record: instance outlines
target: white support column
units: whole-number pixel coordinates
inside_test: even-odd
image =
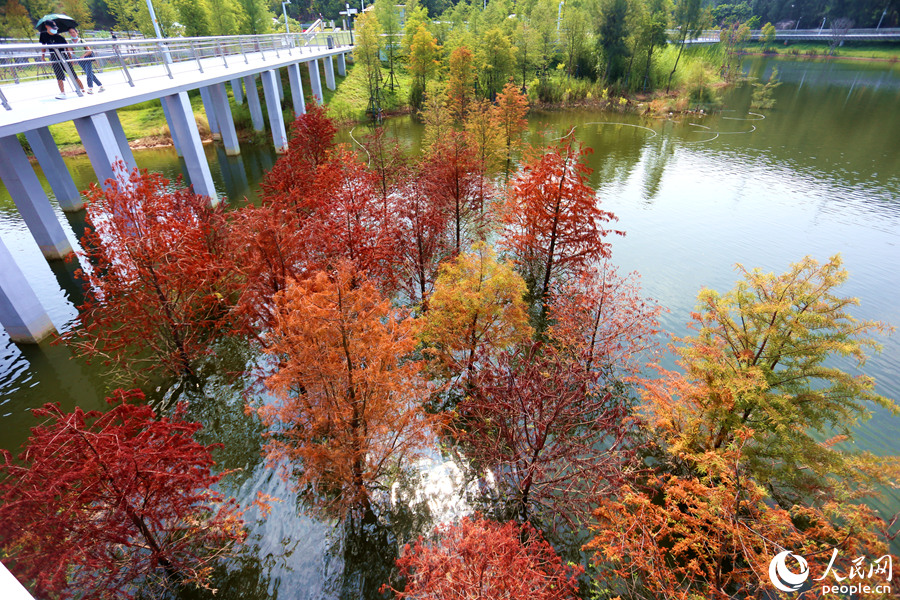
[[[279,95],[279,101],[282,102],[284,101],[284,94],[283,83],[281,74],[280,69],[276,69],[274,72]]]
[[[108,121],[118,145],[122,159],[125,163],[127,169],[131,172],[138,168],[120,120],[115,109],[105,112]]]
[[[189,99],[185,91],[162,98],[163,103],[168,106],[179,142],[181,142],[189,178],[195,193],[209,197],[212,204],[216,204],[218,200],[217,195]]]
[[[180,142],[177,137],[170,112],[165,102],[161,102],[164,114],[170,133],[171,138],[176,151],[177,156],[183,157],[183,153]]]
[[[270,125],[271,130],[276,153],[281,154],[286,153],[288,146],[287,137],[277,88],[276,79],[278,75],[276,70],[268,70],[261,73]]]
[[[209,87],[212,104],[216,113],[219,122],[223,145],[228,156],[235,156],[240,154],[240,147],[227,95],[227,90],[224,83],[219,83]]]
[[[242,81],[239,77],[231,80],[231,85],[235,101],[239,105],[243,104],[244,100]]]
[[[247,101],[250,111],[253,129],[256,131],[264,131],[264,121],[256,83],[253,75],[248,75],[243,78],[245,84]]]
[[[22,217],[44,256],[48,259],[63,258],[72,253],[72,247],[61,225],[57,219],[47,196],[16,136],[0,137],[0,176]]]
[[[36,343],[56,331],[54,326],[45,310],[3,241],[0,238],[0,322],[12,341],[19,343]],[[5,581],[5,586],[10,583]]]
[[[314,59],[307,62],[310,78],[310,86],[316,103],[322,104],[324,96],[322,92],[321,81],[318,66],[318,61]]]
[[[326,56],[322,58],[324,64],[326,87],[333,92],[336,88],[335,76],[333,58],[332,56]]]
[[[299,67],[298,63],[293,63],[287,66],[295,117],[306,113],[305,103]]]
[[[208,87],[200,87],[199,89],[203,105],[205,110],[210,131],[213,135],[217,135],[220,133],[220,129],[216,112],[212,102],[210,92]]]
[[[346,57],[345,53],[337,54],[337,70],[339,75],[343,77],[346,76]]]
[[[101,186],[105,188],[110,187],[109,180],[118,180],[121,185],[128,181],[127,168],[121,149],[105,112],[94,115],[78,118],[73,121]],[[125,167],[120,171],[118,167]],[[123,162],[117,166],[118,161]]]
[[[26,138],[45,175],[62,210],[68,212],[75,212],[81,210],[84,205],[83,200],[51,134],[47,126],[25,132]]]

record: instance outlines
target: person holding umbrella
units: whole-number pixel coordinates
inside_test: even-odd
[[[74,27],[78,24],[72,19],[63,15],[53,15],[44,16],[35,26],[40,33],[39,42],[46,46],[66,46],[67,42],[63,36],[58,34],[59,28],[54,18],[66,19],[65,24]],[[64,86],[65,76],[65,61],[70,58],[69,52],[65,49],[50,48],[50,60],[60,91],[56,99],[67,99]],[[79,88],[83,90],[84,88],[80,80],[73,72],[73,76]],[[48,49],[44,48],[41,53],[42,61]]]
[[[88,95],[93,93],[93,86],[95,82],[98,87],[98,93],[105,90],[104,86],[94,74],[93,71],[94,53],[91,47],[85,45],[76,47],[72,49],[76,59],[84,71],[88,86],[87,91]],[[81,43],[77,29],[73,27],[68,30],[73,43],[77,44]]]

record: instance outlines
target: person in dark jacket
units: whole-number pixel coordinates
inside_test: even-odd
[[[42,61],[48,49],[50,52],[50,61],[59,87],[60,93],[55,97],[58,99],[66,99],[64,83],[66,76],[65,69],[65,61],[70,58],[70,54],[66,48],[43,48],[41,54]],[[39,39],[40,43],[46,46],[66,46],[67,43],[64,37],[58,33],[56,22],[49,21],[44,24],[44,31],[41,31]],[[84,88],[79,78],[72,73],[78,86],[83,90]]]

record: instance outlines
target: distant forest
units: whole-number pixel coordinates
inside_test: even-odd
[[[854,27],[896,27],[900,21],[900,0],[752,0],[742,3],[706,1],[704,5],[723,21],[750,20],[759,25],[771,22],[781,29],[797,27],[815,28],[839,19],[852,22]],[[153,5],[165,35],[198,35],[266,33],[283,24],[282,0],[153,0]],[[46,13],[59,12],[75,17],[85,30],[92,29],[104,31],[140,31],[147,35],[153,35],[145,0],[4,0],[0,12],[0,32],[4,37],[21,38],[36,37],[33,27],[34,22]],[[340,19],[338,12],[345,9],[345,0],[293,0],[287,7],[288,18],[298,23],[309,22],[321,16],[327,19]],[[431,18],[437,18],[460,3],[453,0],[419,0],[417,4],[426,8]],[[538,0],[489,0],[489,3],[506,3],[510,14],[530,14]],[[566,5],[578,5],[587,11],[599,11],[602,0],[566,0]],[[690,0],[675,0],[669,3],[672,9]],[[359,8],[359,0],[350,0],[351,7]],[[627,4],[636,3],[644,0],[625,0]]]

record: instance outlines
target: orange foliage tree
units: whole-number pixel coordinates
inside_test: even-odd
[[[462,123],[468,113],[469,107],[474,100],[476,75],[474,69],[474,55],[466,46],[459,46],[452,51],[449,58],[449,74],[446,92],[448,107],[453,118],[458,123]]]
[[[576,276],[590,265],[610,255],[610,244],[604,239],[610,232],[603,225],[617,219],[612,213],[599,209],[599,200],[586,179],[591,171],[582,158],[586,152],[569,140],[529,158],[522,172],[512,182],[501,216],[504,228],[500,245],[511,252],[529,288],[530,299],[533,303],[542,305],[552,286],[564,276]],[[613,232],[624,236],[619,230]]]
[[[493,118],[498,124],[506,146],[506,161],[505,172],[508,177],[511,164],[512,149],[519,144],[521,137],[527,126],[527,121],[525,117],[528,111],[528,100],[516,85],[510,82],[506,84],[501,92],[497,95],[496,102],[493,108]]]
[[[498,523],[479,518],[464,517],[459,523],[437,528],[430,544],[421,537],[412,546],[407,545],[397,563],[401,576],[405,581],[405,589],[382,588],[394,592],[396,600],[407,599],[433,598],[444,600],[466,600],[472,598],[483,600],[525,599],[534,600],[574,600],[578,598],[577,576],[581,573],[580,567],[566,565],[537,531],[528,525],[520,525],[514,522]]]
[[[215,474],[211,450],[217,446],[203,446],[193,439],[201,425],[184,421],[181,406],[171,418],[156,419],[153,409],[142,403],[143,393],[118,390],[108,401],[114,406],[107,412],[63,412],[57,404],[47,404],[33,413],[44,421],[33,429],[26,447],[16,462],[4,449],[0,466],[0,544],[5,563],[23,582],[31,582],[38,597],[85,598],[121,598],[153,586],[206,585],[217,560],[244,538],[243,523],[233,501],[225,502],[221,494],[210,490],[226,473]]]
[[[831,500],[819,508],[798,505],[786,510],[774,504],[763,486],[742,474],[742,449],[754,432],[742,428],[729,448],[686,457],[691,470],[704,474],[695,476],[656,475],[641,486],[626,486],[614,497],[600,497],[594,530],[596,535],[585,548],[595,552],[594,559],[606,571],[613,592],[636,597],[647,596],[687,600],[700,597],[723,600],[739,597],[773,597],[776,593],[768,576],[770,560],[786,549],[810,561],[811,579],[824,578],[830,558],[836,557],[832,567],[846,576],[854,560],[861,556],[873,561],[888,555],[888,548],[879,532],[883,522],[870,507]],[[823,584],[836,583],[829,576]]]
[[[472,101],[469,110],[463,125],[469,144],[473,149],[480,168],[485,173],[495,173],[498,167],[503,153],[503,136],[498,123],[493,117],[493,109],[491,103],[486,99]]]
[[[208,199],[185,189],[170,190],[169,182],[160,175],[135,171],[126,185],[117,182],[105,191],[94,186],[89,194],[87,209],[87,226],[80,256],[83,265],[92,265],[82,273],[88,283],[84,304],[79,309],[78,326],[64,335],[64,339],[81,352],[134,373],[154,369],[176,376],[193,375],[199,359],[208,354],[213,340],[234,327],[233,307],[242,280],[231,267],[232,244],[221,207],[211,208]]]
[[[278,370],[265,381],[279,400],[256,408],[265,426],[269,427],[267,450],[271,463],[290,458],[299,460],[298,488],[331,515],[343,516],[355,509],[369,510],[371,490],[384,485],[384,477],[403,460],[415,454],[428,434],[429,420],[419,406],[428,393],[419,375],[420,363],[409,358],[417,344],[414,320],[391,309],[390,301],[383,298],[373,282],[346,261],[340,261],[332,273],[320,272],[305,281],[294,282],[276,296],[277,317],[270,335],[268,352],[278,359]]]

